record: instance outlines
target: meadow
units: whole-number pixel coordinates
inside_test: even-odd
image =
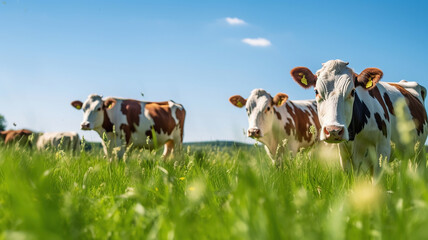
[[[373,185],[369,175],[342,172],[337,159],[310,149],[302,152],[294,158],[285,155],[283,166],[274,167],[263,149],[259,146],[239,147],[185,146],[182,152],[167,160],[161,159],[161,151],[128,151],[124,161],[109,162],[98,148],[74,154],[58,149],[42,152],[12,145],[0,148],[0,235],[2,239],[426,239],[428,235],[428,176],[416,170],[413,162],[397,159],[384,167],[384,172],[378,184]]]

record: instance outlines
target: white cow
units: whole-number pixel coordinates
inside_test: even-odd
[[[423,103],[426,95],[426,89],[415,82],[402,81],[398,83],[379,82],[383,75],[382,71],[376,68],[368,68],[358,74],[348,67],[348,63],[341,60],[331,60],[323,64],[323,67],[314,74],[307,68],[303,67],[294,68],[291,72],[293,79],[304,88],[314,87],[318,108],[318,113],[321,125],[321,132],[320,139],[330,143],[338,143],[342,167],[346,170],[350,169],[368,171],[378,176],[381,170],[381,159],[389,161],[391,154],[391,141],[401,152],[410,153],[421,160],[425,159],[424,146],[427,136],[427,114]],[[409,120],[407,123],[399,122],[399,116],[396,115],[402,111],[402,119]],[[402,130],[404,126],[408,138],[403,138]],[[400,101],[405,105],[401,109],[396,108]]]
[[[80,150],[80,139],[78,133],[74,132],[47,132],[45,133],[38,133],[36,138],[36,145],[38,150],[39,150],[45,149],[49,147],[58,148],[61,144],[61,148],[65,150],[69,150],[75,152],[79,152]]]
[[[254,89],[247,100],[238,95],[230,97],[229,100],[234,106],[241,108],[245,106],[248,116],[249,128],[247,133],[249,137],[256,139],[264,144],[266,151],[275,164],[282,156],[284,150],[289,151],[295,154],[301,149],[313,145],[318,139],[318,134],[320,127],[317,114],[316,104],[315,100],[287,101],[288,95],[279,92],[274,98],[263,89]],[[281,147],[285,139],[287,142],[284,149]],[[313,126],[313,130],[311,132],[311,126]]]

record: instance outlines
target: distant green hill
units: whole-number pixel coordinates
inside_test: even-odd
[[[240,142],[230,141],[203,141],[199,142],[188,142],[183,144],[183,147],[186,148],[189,146],[192,148],[243,148],[247,149],[255,146],[252,144],[248,144]],[[93,149],[102,149],[102,144],[99,142],[86,142],[85,149],[87,151],[89,151]]]
[[[189,146],[194,147],[192,146],[199,147],[221,147],[219,148],[226,147],[247,148],[254,146],[255,145],[238,142],[232,141],[203,141],[201,142],[190,142],[182,144],[186,147]]]

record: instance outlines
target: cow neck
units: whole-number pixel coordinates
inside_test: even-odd
[[[275,133],[276,131],[274,130],[278,129],[277,122],[276,124],[274,120],[273,122],[269,130],[270,131],[265,131],[263,132],[263,136],[257,139],[256,140],[256,141],[261,143],[267,147],[272,154],[276,153],[275,152],[274,150],[272,153],[272,148],[276,148],[277,145]],[[274,145],[276,146],[271,146]],[[276,117],[275,115],[274,117]]]
[[[103,121],[102,128],[104,131],[110,133],[108,132],[113,132],[113,123],[111,122],[109,116],[108,118],[107,109],[105,108],[103,108],[103,114],[104,116]],[[115,130],[118,131],[118,129]]]
[[[356,91],[355,90],[355,94],[353,108],[352,116],[350,125],[348,126],[349,140],[349,141],[353,141],[354,140],[356,135],[363,130],[364,126],[368,123],[368,119],[370,116],[370,112],[368,108],[365,103],[361,100],[360,99]]]
[[[270,132],[267,136],[265,135],[256,141],[260,142],[265,145],[266,148],[268,149],[272,156],[276,156],[276,150],[279,144],[279,142],[273,137],[271,133]]]

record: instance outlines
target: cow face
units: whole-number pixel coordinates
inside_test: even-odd
[[[71,105],[79,110],[82,109],[84,113],[83,118],[81,125],[81,130],[89,130],[98,129],[102,127],[104,120],[106,116],[106,110],[113,108],[116,102],[114,99],[108,99],[104,101],[101,96],[93,94],[88,96],[87,100],[83,103],[78,100],[72,102]]]
[[[351,68],[347,67],[348,63],[341,60],[331,60],[323,64],[323,67],[314,75],[309,69],[302,67],[294,68],[291,72],[293,79],[301,86],[305,88],[314,87],[318,109],[319,118],[322,130],[320,135],[320,139],[330,143],[336,143],[349,140],[349,133],[348,128],[353,117],[353,111],[356,87],[361,87],[365,90],[369,90],[373,88],[382,76],[382,72],[378,69],[374,68],[365,69],[360,75],[355,74]]]
[[[262,89],[254,89],[248,99],[244,99],[244,98],[238,95],[233,96],[228,99],[235,106],[241,108],[245,106],[247,113],[248,117],[249,127],[247,134],[248,137],[251,137],[256,139],[261,138],[266,134],[272,129],[273,122],[277,116],[275,112],[274,106],[280,106],[284,104],[288,98],[287,94],[282,93],[278,93],[274,98],[268,93]]]

